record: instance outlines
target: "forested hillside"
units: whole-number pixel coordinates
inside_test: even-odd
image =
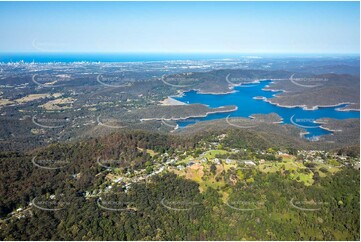
[[[359,170],[352,167],[345,166],[334,174],[323,168],[313,174],[312,185],[291,178],[295,171],[285,169],[275,172],[266,172],[255,169],[235,168],[218,174],[217,167],[212,171],[216,176],[217,181],[228,181],[221,187],[208,187],[203,190],[203,185],[210,182],[211,176],[204,176],[199,182],[165,171],[133,184],[125,190],[122,182],[109,183],[109,174],[123,174],[152,167],[149,161],[167,162],[165,157],[175,157],[184,152],[200,154],[200,144],[212,144],[216,136],[209,134],[189,139],[176,136],[141,132],[125,132],[91,140],[63,145],[54,145],[24,154],[10,152],[1,154],[0,194],[1,220],[0,225],[1,229],[0,236],[1,240],[243,240],[357,240],[359,233]],[[65,156],[68,163],[57,169],[44,169],[37,165],[45,157],[60,160]],[[250,137],[224,135],[218,148],[224,143],[233,147],[248,147],[241,139]],[[99,156],[123,160],[114,168],[105,169],[96,162]],[[273,155],[257,155],[273,163],[282,162]],[[253,153],[245,153],[238,157],[251,157]],[[88,191],[103,190],[96,194]],[[350,152],[342,149],[341,153]]]

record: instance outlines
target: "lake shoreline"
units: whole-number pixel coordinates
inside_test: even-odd
[[[239,87],[243,85],[254,84],[260,84],[261,82],[270,81],[270,83],[277,80],[284,80],[282,79],[259,79],[254,81],[245,83],[233,84],[230,87],[230,91],[226,92],[206,92],[199,89],[193,89],[185,91],[181,91],[179,90],[177,95],[171,96],[169,97],[173,99],[177,97],[182,97],[184,96],[186,92],[194,91],[198,94],[203,95],[223,95],[232,94],[237,92],[238,91],[233,89],[236,87]],[[285,105],[272,101],[265,97],[256,96],[252,99],[258,100],[262,100],[276,106],[286,108],[301,108],[306,111],[312,111],[316,110],[320,108],[328,108],[337,107],[343,105],[351,105],[355,103],[345,102],[344,102],[336,104],[324,105],[317,105],[310,107],[309,108],[306,104],[290,105]],[[266,91],[273,92],[277,92],[287,93],[287,91],[282,89],[266,89],[270,87],[268,85],[267,85],[261,90]],[[336,111],[345,112],[360,112],[360,109],[349,108],[348,110],[346,107],[343,109],[337,108]],[[277,94],[272,95],[273,97],[277,97]],[[177,101],[179,100],[174,99]]]
[[[178,96],[183,97],[179,100],[189,103],[198,103],[212,107],[235,105],[239,107],[239,111],[234,113],[233,117],[246,118],[254,118],[253,114],[268,114],[274,112],[281,116],[281,120],[276,119],[273,123],[284,124],[289,124],[288,118],[297,113],[297,116],[307,118],[313,117],[314,119],[323,118],[347,119],[348,118],[359,118],[359,112],[352,112],[352,110],[338,110],[337,108],[345,109],[345,105],[351,105],[353,104],[348,102],[336,103],[338,104],[308,106],[306,105],[285,105],[276,103],[273,97],[277,97],[282,90],[270,90],[266,88],[272,81],[268,79],[252,81],[252,83],[263,83],[259,85],[248,88],[237,88],[228,94],[227,93],[199,96],[200,92],[196,90],[188,91],[179,91]],[[307,132],[303,135],[307,139],[329,134],[336,131],[330,130],[326,127],[319,127],[314,130],[306,128]],[[228,115],[218,115],[202,118],[199,121],[213,120],[220,119]],[[189,124],[178,118],[178,122],[181,127],[185,127]],[[282,108],[282,110],[275,108],[276,107]],[[356,108],[355,103],[352,107]],[[234,84],[232,88],[236,88]],[[246,84],[251,84],[250,82]]]
[[[186,120],[190,118],[202,118],[206,117],[210,114],[222,113],[233,112],[238,110],[238,107],[236,106],[232,109],[227,110],[209,111],[207,112],[203,115],[188,116],[184,117],[174,118],[146,118],[140,119],[141,123],[143,121],[152,121],[156,120],[157,121],[161,120],[176,121]],[[225,106],[222,106],[218,108],[225,108]]]

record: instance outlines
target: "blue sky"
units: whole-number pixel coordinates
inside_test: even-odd
[[[0,2],[0,52],[37,52],[41,51],[56,52],[145,52],[230,53],[360,53],[360,23],[359,2]]]

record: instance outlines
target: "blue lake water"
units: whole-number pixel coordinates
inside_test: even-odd
[[[286,108],[276,106],[262,100],[257,100],[253,97],[260,96],[270,98],[279,92],[266,91],[262,90],[265,86],[270,84],[271,81],[263,81],[257,84],[249,84],[236,87],[234,93],[218,95],[210,94],[200,94],[195,91],[186,92],[182,97],[173,97],[178,100],[190,104],[205,104],[212,108],[230,105],[234,105],[239,108],[235,112],[211,114],[206,117],[179,121],[177,123],[180,128],[201,121],[220,119],[225,118],[230,115],[230,118],[235,117],[248,117],[253,114],[265,114],[276,113],[283,118],[283,123],[301,126],[310,133],[304,136],[307,138],[313,140],[319,136],[332,133],[318,127],[321,125],[313,123],[314,120],[322,118],[344,119],[349,118],[360,118],[360,112],[356,111],[338,111],[334,109],[346,106],[342,105],[336,107],[320,108],[316,110],[305,110],[301,108]]]

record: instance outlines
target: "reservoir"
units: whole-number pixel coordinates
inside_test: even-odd
[[[227,113],[210,114],[204,118],[200,118],[176,121],[180,128],[202,121],[227,118],[228,115],[230,118],[239,117],[248,118],[254,114],[264,114],[277,113],[283,119],[283,123],[290,124],[303,128],[309,133],[304,137],[311,140],[317,140],[317,137],[331,133],[330,131],[320,128],[320,124],[312,122],[318,119],[325,118],[341,119],[354,118],[360,118],[360,111],[337,111],[336,109],[347,105],[342,105],[334,107],[320,107],[316,110],[305,110],[299,107],[290,108],[280,107],[269,103],[264,100],[254,99],[258,96],[269,98],[281,92],[264,91],[263,88],[271,83],[271,81],[263,81],[261,82],[238,86],[234,88],[235,92],[226,94],[201,94],[195,91],[186,91],[182,97],[177,96],[172,98],[188,104],[203,104],[213,108],[224,106],[234,105],[238,107],[238,110]]]

